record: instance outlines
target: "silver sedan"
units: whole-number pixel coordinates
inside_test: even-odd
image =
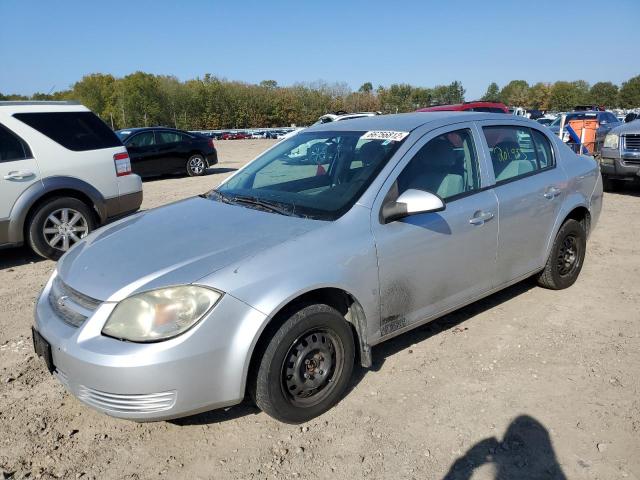
[[[356,359],[365,367],[371,366],[373,346],[533,275],[543,288],[562,289],[574,284],[584,263],[587,237],[599,218],[602,201],[602,184],[598,166],[590,157],[578,157],[546,128],[531,120],[498,114],[439,112],[379,116],[315,126],[279,143],[207,194],[136,214],[92,233],[63,256],[38,300],[33,334],[36,351],[66,388],[81,401],[109,415],[141,421],[173,418],[239,403],[248,392],[259,408],[283,422],[298,423],[320,415],[340,400],[348,384]]]

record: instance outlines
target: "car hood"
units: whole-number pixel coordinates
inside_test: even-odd
[[[640,134],[640,120],[634,120],[634,121],[622,124],[615,127],[610,132],[620,135],[625,134]]]
[[[63,256],[57,267],[58,274],[67,285],[81,293],[98,300],[118,301],[133,293],[172,285],[192,283],[228,265],[323,226],[325,222],[281,215],[223,203],[200,196],[134,215],[94,232]]]

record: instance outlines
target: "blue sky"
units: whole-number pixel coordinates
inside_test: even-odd
[[[333,0],[311,1],[247,0],[243,1],[89,0],[0,0],[0,92],[28,94],[67,88],[85,74],[99,72],[122,76],[137,70],[174,75],[183,80],[210,73],[230,79],[256,83],[264,79],[275,79],[282,85],[314,80],[344,81],[355,89],[368,80],[376,86],[402,82],[428,87],[460,79],[467,91],[467,99],[479,98],[492,80],[502,86],[511,79],[523,79],[529,82],[584,79],[592,83],[609,80],[617,84],[640,73],[640,57],[637,20],[640,16],[640,0],[624,0],[564,2],[542,0],[518,1],[387,1]]]

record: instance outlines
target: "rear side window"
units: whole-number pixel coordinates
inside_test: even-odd
[[[177,132],[164,131],[156,132],[157,138],[159,136],[158,143],[174,143],[189,140],[186,136],[181,134]]]
[[[545,136],[538,132],[525,127],[507,126],[491,126],[482,128],[490,150],[496,183],[503,182],[532,174],[540,170],[554,166],[551,146]]]
[[[5,162],[21,160],[29,158],[32,158],[31,151],[26,143],[11,131],[2,125],[0,125],[0,163]]]
[[[76,151],[83,151],[115,147],[122,145],[115,133],[101,120],[91,112],[40,112],[36,113],[18,113],[13,116],[69,150]]]

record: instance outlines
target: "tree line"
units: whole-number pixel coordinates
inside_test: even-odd
[[[76,100],[87,106],[115,129],[139,126],[164,125],[189,130],[264,127],[275,127],[311,124],[326,112],[345,111],[380,111],[384,113],[401,113],[436,104],[458,103],[465,101],[465,90],[459,81],[429,88],[402,84],[373,87],[372,82],[366,82],[356,91],[352,91],[346,83],[329,83],[321,81],[280,86],[273,79],[254,84],[227,80],[208,74],[201,78],[179,81],[176,77],[136,72],[120,78],[100,73],[86,75],[69,89],[48,94],[36,93],[30,97],[18,95],[0,95],[0,100]],[[514,80],[501,88],[495,83],[491,83],[482,99],[528,108],[562,111],[572,109],[575,105],[593,103],[610,107],[640,107],[640,76],[636,76],[618,87],[610,82],[598,82],[591,86],[584,81],[527,84],[525,80]]]

